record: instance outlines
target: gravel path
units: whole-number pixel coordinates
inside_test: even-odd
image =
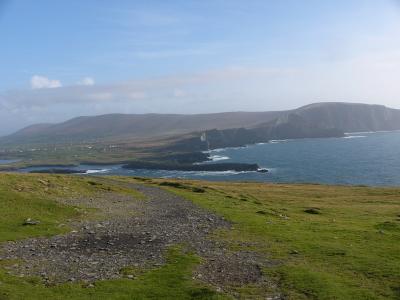
[[[169,246],[176,244],[185,244],[206,260],[196,271],[194,275],[197,279],[207,282],[222,289],[227,286],[266,282],[261,273],[261,267],[267,263],[253,252],[230,252],[222,242],[210,239],[208,235],[216,229],[230,229],[230,224],[222,218],[204,210],[196,206],[191,202],[157,187],[138,184],[132,184],[106,180],[111,183],[122,185],[135,189],[146,196],[146,200],[139,200],[127,195],[119,195],[110,193],[96,199],[88,198],[65,200],[63,202],[75,205],[81,205],[98,208],[103,212],[105,219],[101,221],[85,221],[73,224],[73,231],[67,234],[46,238],[37,238],[3,244],[1,248],[0,259],[21,259],[23,263],[9,267],[10,273],[20,276],[34,275],[41,276],[46,283],[50,284],[71,281],[85,281],[89,283],[98,280],[117,278],[121,277],[120,268],[133,266],[146,269],[163,264],[165,251]]]

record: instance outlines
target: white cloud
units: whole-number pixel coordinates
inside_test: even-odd
[[[86,99],[88,99],[98,101],[108,101],[113,99],[113,97],[114,97],[112,92],[95,92],[97,93],[93,93],[86,95]]]
[[[0,110],[10,111],[16,108],[53,107],[63,107],[59,114],[65,114],[67,110],[74,110],[78,114],[90,114],[92,105],[100,105],[109,112],[177,112],[182,113],[211,112],[233,110],[276,110],[292,108],[313,102],[328,101],[345,101],[384,104],[394,107],[399,107],[400,86],[397,81],[400,75],[400,53],[391,55],[387,52],[385,56],[372,55],[352,60],[311,65],[301,68],[233,67],[200,73],[176,75],[150,79],[134,80],[104,85],[85,86],[81,85],[69,86],[55,89],[15,90],[0,93]]]
[[[53,88],[58,88],[63,86],[59,80],[52,79],[46,78],[48,77],[37,75],[33,75],[30,81],[32,90],[33,89]]]
[[[91,86],[95,84],[95,80],[91,77],[85,77],[77,83],[79,84],[77,85],[90,86]]]

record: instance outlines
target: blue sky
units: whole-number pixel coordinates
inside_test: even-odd
[[[79,115],[125,112],[130,113],[163,112],[191,113],[239,110],[267,110],[286,109],[318,101],[346,101],[382,104],[400,108],[400,2],[396,0],[321,0],[245,1],[234,0],[138,1],[73,0],[65,1],[35,0],[0,0],[0,134],[4,134],[29,124],[39,122],[56,122]]]

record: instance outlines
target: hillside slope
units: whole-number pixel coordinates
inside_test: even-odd
[[[45,125],[32,125],[4,138],[0,139],[0,142],[7,143],[21,143],[72,142],[111,138],[116,139],[136,138],[140,139],[147,138],[155,138],[159,137],[183,134],[199,130],[205,130],[217,128],[224,129],[238,127],[252,127],[266,120],[272,120],[283,114],[281,112],[228,112],[224,113],[187,115],[171,114],[110,114],[97,116],[83,117],[78,117],[59,124]]]
[[[371,105],[347,103],[318,103],[305,106],[298,109],[293,113],[300,116],[319,127],[324,128],[336,128],[346,132],[360,132],[377,131],[396,130],[400,129],[400,110],[388,108],[382,105]],[[281,122],[286,122],[285,116],[280,118]]]
[[[336,136],[348,132],[391,130],[400,129],[400,110],[392,109],[379,105],[374,105],[343,103],[332,103],[311,104],[294,110],[275,112],[232,112],[208,114],[185,115],[173,114],[112,114],[88,117],[78,117],[59,124],[42,124],[30,126],[0,140],[2,144],[19,143],[57,143],[91,141],[139,139],[157,138],[169,136],[176,136],[193,132],[199,132],[211,130],[225,130],[238,129],[245,130],[249,140],[256,136],[255,140],[265,139],[282,138],[320,137],[331,136],[333,130]]]

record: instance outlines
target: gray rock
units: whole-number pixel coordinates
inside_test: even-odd
[[[29,218],[27,219],[23,222],[24,227],[25,226],[34,225],[36,225],[40,224],[40,221]]]

